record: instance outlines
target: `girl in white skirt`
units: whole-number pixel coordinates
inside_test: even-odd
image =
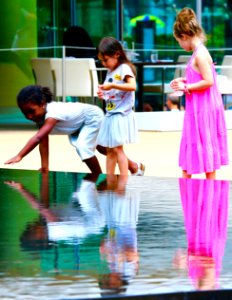
[[[119,169],[121,175],[128,175],[128,160],[123,148],[124,144],[136,142],[138,132],[133,109],[134,105],[136,85],[135,74],[135,68],[131,62],[128,59],[120,43],[114,37],[105,37],[100,42],[98,49],[98,57],[104,66],[108,69],[104,84],[100,85],[99,84],[98,97],[105,100],[106,104],[106,114],[100,129],[97,140],[97,144],[108,148],[107,149],[106,168],[107,174],[114,174],[117,162]],[[139,163],[139,167],[143,173],[144,171],[144,166]]]

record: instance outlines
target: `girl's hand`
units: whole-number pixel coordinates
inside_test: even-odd
[[[186,82],[185,78],[179,77],[181,78],[177,78],[171,81],[170,84],[171,88],[175,91],[184,91],[185,87],[185,82]]]
[[[40,173],[45,173],[45,174],[49,172],[49,168],[47,167],[41,167],[38,171],[42,172]]]
[[[4,183],[13,188],[17,190],[22,190],[23,188],[22,184],[18,182],[12,181],[4,181]]]
[[[18,155],[6,161],[4,164],[12,164],[20,162],[22,159],[22,157]]]
[[[97,92],[98,98],[103,99],[104,97],[104,93],[101,87],[99,85],[98,87],[98,91]]]
[[[105,89],[105,91],[110,90],[114,87],[113,86],[112,83],[106,83],[102,85],[99,85],[99,88],[104,91]]]

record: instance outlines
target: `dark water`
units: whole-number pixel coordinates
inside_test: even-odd
[[[232,267],[232,234],[231,195],[231,182],[225,181],[170,179],[150,177],[131,177],[127,180],[118,176],[107,177],[103,175],[95,178],[86,174],[54,172],[42,176],[38,171],[2,170],[0,177],[0,193],[1,197],[0,216],[0,299],[21,299],[26,300],[95,298],[110,295],[127,295],[158,294],[185,291],[231,289]]]

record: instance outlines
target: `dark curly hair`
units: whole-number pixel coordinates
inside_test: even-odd
[[[20,108],[23,104],[30,102],[32,102],[38,104],[38,105],[42,103],[43,102],[49,103],[50,102],[53,100],[53,95],[49,88],[48,87],[44,87],[37,85],[29,85],[20,90],[20,91],[17,96],[17,103]]]

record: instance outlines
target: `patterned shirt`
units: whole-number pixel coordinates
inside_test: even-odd
[[[116,89],[112,89],[108,91],[104,91],[104,99],[106,102],[106,116],[110,116],[111,114],[118,113],[125,115],[129,114],[132,110],[134,106],[135,98],[135,92],[133,91],[123,91]],[[105,79],[104,83],[107,83],[112,82],[117,84],[121,84],[125,83],[125,78],[126,76],[135,77],[130,66],[127,64],[121,64],[121,65],[116,68],[116,69],[112,71],[108,71]]]

